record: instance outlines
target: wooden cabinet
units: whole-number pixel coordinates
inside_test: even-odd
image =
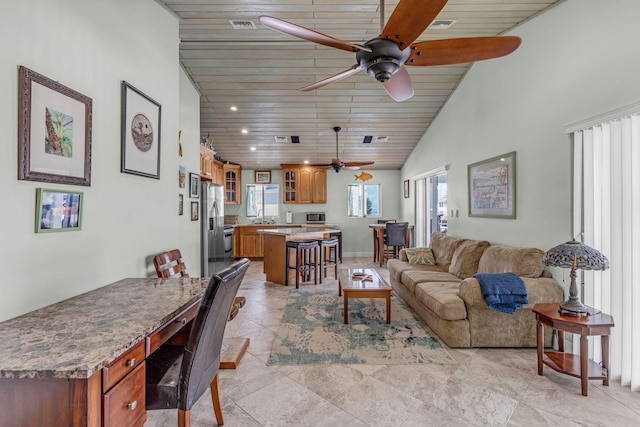
[[[233,164],[223,164],[224,178],[225,204],[240,204],[242,191],[241,184],[241,166]]]
[[[287,204],[309,204],[314,203],[319,204],[323,204],[327,202],[327,172],[326,167],[289,165],[281,165],[283,172],[283,181],[284,185],[283,196],[283,203]]]
[[[234,228],[234,256],[239,258],[246,257],[252,259],[264,257],[264,235],[257,233],[257,230],[262,229],[273,229],[278,227],[272,225],[256,225],[254,226],[239,226]]]
[[[215,151],[212,150],[200,144],[200,176],[202,181],[208,181],[222,185],[224,185],[224,176],[223,163],[215,159]]]

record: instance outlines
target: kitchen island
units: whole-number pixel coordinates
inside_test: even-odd
[[[264,235],[264,265],[263,270],[266,275],[266,279],[271,282],[284,285],[287,272],[286,267],[286,241],[302,241],[326,238],[333,234],[340,233],[340,230],[336,228],[317,226],[312,227],[293,227],[266,229],[257,230],[257,233]]]

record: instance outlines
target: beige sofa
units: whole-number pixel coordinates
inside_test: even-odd
[[[392,259],[387,262],[391,284],[396,294],[412,307],[434,332],[450,347],[536,347],[536,322],[532,308],[535,303],[563,302],[563,290],[544,268],[542,261],[543,251],[533,248],[518,248],[491,244],[487,241],[468,240],[434,232],[430,245],[436,265],[417,265],[408,263],[408,249],[400,250],[400,259]],[[491,310],[483,298],[478,280],[471,277],[476,273],[496,273],[513,272],[522,278],[527,289],[529,303],[518,309],[514,315]],[[545,328],[545,346],[551,345],[551,328]]]

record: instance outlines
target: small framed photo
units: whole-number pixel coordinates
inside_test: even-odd
[[[184,206],[183,194],[179,194],[178,201],[178,215],[181,216],[183,215],[183,204]]]
[[[512,152],[468,165],[468,181],[469,217],[477,217],[511,219],[516,219],[516,152]]]
[[[37,188],[36,193],[35,233],[44,233],[81,230],[82,216],[83,193],[64,190],[56,190]]]
[[[195,201],[192,201],[191,204],[191,221],[197,221],[199,218],[199,202]]]
[[[160,179],[160,137],[161,115],[161,105],[123,80],[121,88],[122,107],[121,116],[121,172],[157,179]]]
[[[91,143],[92,121],[92,99],[25,67],[19,66],[19,85],[18,168],[18,179],[52,183],[91,186]]]
[[[190,177],[189,196],[191,198],[197,198],[199,197],[199,193],[200,179],[199,175],[195,173],[190,173],[189,176]]]
[[[268,184],[272,183],[271,182],[271,171],[257,171],[256,169],[255,174],[255,183]]]
[[[179,166],[179,171],[178,178],[179,188],[185,188],[186,176],[186,168],[183,166]]]
[[[410,196],[410,181],[408,180],[404,180],[404,198],[409,198]]]

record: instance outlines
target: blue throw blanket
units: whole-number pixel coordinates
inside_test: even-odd
[[[480,285],[482,294],[490,309],[510,314],[515,314],[516,308],[519,308],[528,303],[528,295],[526,287],[522,279],[514,273],[508,272],[499,274],[481,273],[475,274],[473,277],[477,279]]]

